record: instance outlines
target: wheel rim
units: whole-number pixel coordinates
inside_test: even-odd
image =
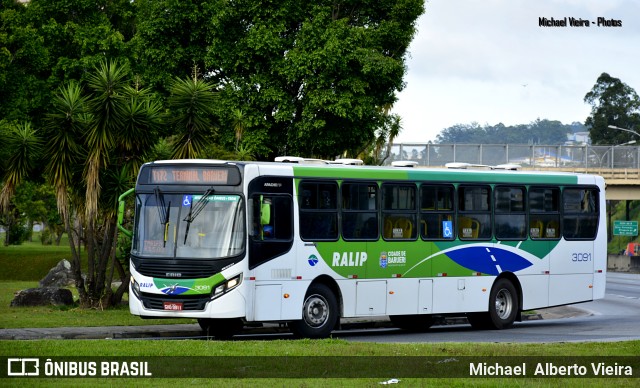
[[[511,294],[507,289],[502,289],[496,294],[495,305],[495,309],[496,313],[500,319],[506,319],[510,316],[513,309],[513,299]]]
[[[329,316],[329,306],[327,301],[324,297],[320,295],[315,294],[308,297],[305,302],[303,313],[303,317],[305,321],[309,326],[314,327],[320,327],[324,325],[327,321]]]

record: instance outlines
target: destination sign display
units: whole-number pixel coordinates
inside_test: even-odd
[[[237,168],[229,166],[170,166],[150,165],[143,168],[139,182],[149,184],[172,184],[195,185],[236,185],[240,183],[240,176]]]

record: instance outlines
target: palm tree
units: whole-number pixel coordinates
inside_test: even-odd
[[[401,120],[400,116],[396,115],[388,115],[388,120],[385,124],[385,130],[380,133],[376,142],[376,158],[381,157],[377,162],[381,165],[388,158],[391,152],[391,148],[394,140],[398,135],[402,129]],[[386,139],[386,147],[385,154],[381,156],[381,150],[384,144]]]
[[[81,275],[81,261],[79,249],[80,240],[79,235],[73,233],[71,217],[76,206],[72,206],[73,199],[78,197],[82,190],[80,168],[86,156],[83,151],[82,136],[89,121],[89,117],[86,112],[86,106],[87,98],[82,96],[82,90],[79,84],[73,81],[59,89],[53,100],[53,111],[46,116],[48,145],[46,156],[47,162],[45,172],[50,184],[54,187],[58,211],[63,221],[69,240],[72,256],[71,265],[81,301],[87,298],[84,284],[84,280]]]
[[[42,140],[29,122],[18,124],[11,124],[3,123],[4,131],[3,141],[9,152],[3,180],[3,186],[0,192],[0,209],[7,210],[10,199],[15,193],[16,186],[25,178],[34,167],[37,160],[40,157],[42,149]]]
[[[108,165],[109,153],[115,146],[115,137],[117,132],[123,125],[124,106],[126,102],[125,97],[125,88],[128,82],[128,68],[116,62],[102,62],[95,72],[91,73],[88,80],[88,84],[91,91],[92,97],[88,102],[88,108],[92,115],[92,119],[86,131],[86,143],[89,153],[84,175],[87,186],[86,190],[87,214],[88,219],[95,218],[98,205],[98,198],[100,194],[100,170]]]
[[[14,195],[17,187],[28,175],[34,168],[42,152],[42,140],[36,130],[32,127],[30,123],[10,124],[3,121],[0,125],[3,141],[3,147],[6,151],[6,163],[2,179],[3,185],[0,194],[0,210],[6,214],[9,225],[14,218],[10,209],[10,200]],[[9,226],[5,235],[5,246],[10,243]]]
[[[135,177],[144,160],[145,155],[157,145],[159,130],[162,124],[162,105],[147,88],[140,88],[136,84],[134,87],[126,86],[125,91],[126,101],[123,105],[122,118],[122,126],[117,128],[116,159],[117,165],[122,166],[131,177]]]
[[[168,100],[169,108],[171,112],[168,123],[176,135],[172,157],[183,159],[200,157],[207,145],[211,144],[211,139],[214,133],[214,128],[212,124],[214,106],[219,98],[213,89],[213,85],[206,81],[198,78],[194,74],[193,78],[175,79],[170,86],[171,94]]]
[[[247,119],[244,114],[242,110],[236,108],[233,112],[233,126],[235,133],[235,151],[238,152],[238,148],[244,132],[246,128],[247,124]]]
[[[119,193],[132,184],[143,157],[155,143],[160,123],[160,105],[147,90],[130,85],[128,68],[115,62],[104,62],[90,74],[88,84],[89,93],[83,97],[81,88],[74,82],[59,90],[54,101],[54,112],[47,117],[51,141],[48,153],[47,175],[56,189],[57,202],[67,230],[72,235],[71,215],[75,214],[85,226],[88,262],[86,284],[80,273],[80,254],[73,238],[69,238],[73,254],[73,270],[81,304],[88,307],[107,306],[117,302],[128,285],[128,278],[119,261],[115,260],[116,228],[116,200]],[[123,284],[113,296],[110,285],[113,268],[117,269]],[[74,166],[85,166],[82,171]],[[109,262],[112,270],[108,274]]]

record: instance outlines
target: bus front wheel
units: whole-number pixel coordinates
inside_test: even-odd
[[[314,284],[309,289],[304,300],[302,312],[302,319],[289,322],[289,326],[294,335],[305,338],[327,338],[336,325],[338,318],[338,306],[336,298],[333,292],[325,284]]]
[[[471,313],[467,314],[468,321],[474,328],[481,329],[504,329],[510,327],[516,319],[519,309],[519,301],[516,289],[512,283],[508,280],[503,278],[498,280],[494,285],[491,290],[489,302],[489,311],[484,313]]]

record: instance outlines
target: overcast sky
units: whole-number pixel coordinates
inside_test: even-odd
[[[418,22],[418,31],[410,47],[410,56],[407,62],[406,88],[399,94],[393,112],[401,115],[403,129],[395,142],[432,142],[442,130],[453,125],[477,122],[481,125],[502,123],[506,125],[527,124],[538,118],[556,120],[566,124],[576,121],[584,122],[590,111],[590,106],[583,102],[585,94],[591,90],[600,74],[606,72],[619,79],[640,93],[640,0],[426,0],[425,12]],[[593,23],[588,27],[539,27],[539,17],[565,20],[571,17],[597,23],[598,17],[622,21],[622,27],[599,27]]]

